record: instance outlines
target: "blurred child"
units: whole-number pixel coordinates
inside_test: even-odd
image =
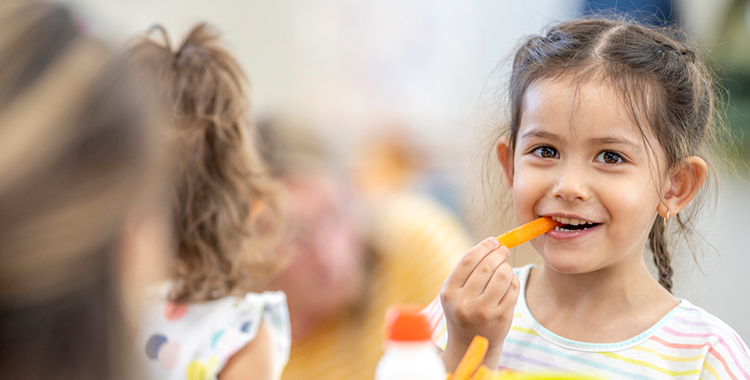
[[[275,276],[270,286],[287,293],[292,327],[292,348],[289,361],[283,376],[284,380],[318,379],[373,380],[376,365],[383,354],[383,326],[386,309],[393,304],[413,303],[425,305],[433,298],[451,269],[470,245],[467,233],[453,216],[432,199],[412,193],[393,193],[370,202],[359,197],[350,178],[337,169],[323,145],[311,131],[282,120],[270,120],[259,125],[269,167],[283,184],[290,229],[277,251],[289,264]]]
[[[553,217],[560,226],[531,242],[545,264],[512,269],[505,261],[510,253],[490,237],[469,251],[446,280],[439,300],[429,309],[436,318],[445,317],[435,332],[448,370],[454,369],[475,334],[489,338],[490,346],[485,365],[527,372],[549,370],[599,374],[606,378],[750,378],[750,359],[747,346],[730,327],[699,307],[671,295],[672,273],[669,238],[673,232],[691,232],[697,196],[711,171],[708,154],[716,135],[714,82],[695,49],[677,32],[643,27],[633,23],[601,19],[582,19],[555,25],[543,36],[534,36],[524,41],[515,56],[509,92],[511,117],[506,136],[497,141],[497,154],[510,188],[516,220],[522,224],[543,216]],[[658,280],[650,276],[643,256],[648,246],[658,270]]]
[[[246,77],[236,60],[218,45],[217,36],[207,25],[198,25],[192,29],[179,47],[173,51],[163,28],[163,43],[147,37],[138,41],[129,52],[133,63],[154,74],[157,90],[162,96],[171,117],[171,135],[176,147],[174,201],[174,218],[177,234],[177,256],[170,280],[151,295],[152,304],[143,320],[137,341],[139,351],[148,361],[148,369],[153,379],[274,379],[279,377],[288,357],[290,336],[286,298],[282,292],[252,293],[262,288],[275,267],[270,247],[278,233],[275,188],[258,156],[251,138]]]
[[[159,269],[168,243],[168,219],[159,194],[162,143],[152,116],[145,104],[148,97],[133,86],[133,77],[122,61],[101,42],[81,32],[75,19],[64,7],[32,1],[3,1],[0,10],[0,375],[4,379],[141,379],[127,348],[133,340],[125,311],[133,308],[130,295],[144,291],[138,284],[150,282],[164,275]]]

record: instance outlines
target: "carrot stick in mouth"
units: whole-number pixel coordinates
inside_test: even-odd
[[[524,243],[537,237],[549,231],[558,226],[558,223],[549,217],[544,216],[525,224],[503,234],[497,237],[501,246],[505,246],[509,249]]]

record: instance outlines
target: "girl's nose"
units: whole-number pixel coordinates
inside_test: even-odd
[[[588,182],[585,176],[585,170],[581,168],[572,167],[568,165],[560,171],[557,179],[552,190],[552,196],[557,199],[561,199],[568,202],[579,201],[587,201],[590,197],[590,190]]]

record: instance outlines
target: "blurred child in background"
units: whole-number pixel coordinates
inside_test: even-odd
[[[29,1],[4,1],[0,7],[0,375],[4,379],[141,379],[129,352],[133,332],[126,322],[126,309],[138,313],[134,303],[123,303],[144,290],[139,284],[148,283],[162,276],[164,253],[168,247],[168,221],[156,178],[164,177],[159,152],[163,149],[157,125],[144,104],[149,96],[133,87],[133,77],[122,61],[99,41],[82,33],[72,15],[62,6]]]
[[[311,131],[282,120],[267,120],[259,125],[262,146],[272,171],[284,184],[286,206],[290,226],[289,233],[278,249],[278,253],[289,265],[272,280],[271,288],[283,290],[288,296],[293,338],[290,359],[283,376],[285,380],[318,379],[373,379],[376,365],[383,353],[383,323],[386,310],[390,305],[408,303],[427,304],[468,245],[468,236],[454,217],[433,200],[414,194],[395,191],[367,203],[360,197],[346,175],[336,169],[325,148]]]
[[[389,196],[389,194],[406,192],[422,194],[436,200],[453,214],[461,217],[463,206],[458,188],[445,177],[445,170],[439,170],[429,152],[439,152],[434,148],[430,149],[413,137],[404,123],[384,124],[377,133],[365,139],[357,148],[352,167],[353,178],[358,192],[368,199],[375,199]]]
[[[171,118],[171,138],[176,146],[173,208],[177,245],[176,261],[170,274],[170,281],[157,289],[150,296],[151,304],[141,325],[136,344],[153,379],[275,379],[279,377],[288,358],[290,339],[288,315],[285,296],[280,292],[259,292],[276,266],[271,249],[279,232],[279,221],[276,203],[276,189],[255,149],[249,122],[249,102],[245,74],[235,59],[219,45],[216,33],[206,25],[198,25],[192,29],[178,48],[172,49],[165,31],[160,29],[164,41],[143,37],[128,52],[136,65],[153,74],[155,85]]]

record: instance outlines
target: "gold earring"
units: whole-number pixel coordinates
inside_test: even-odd
[[[667,213],[665,218],[663,218],[663,225],[666,229],[668,218],[669,220],[670,214],[669,209],[667,209]]]

